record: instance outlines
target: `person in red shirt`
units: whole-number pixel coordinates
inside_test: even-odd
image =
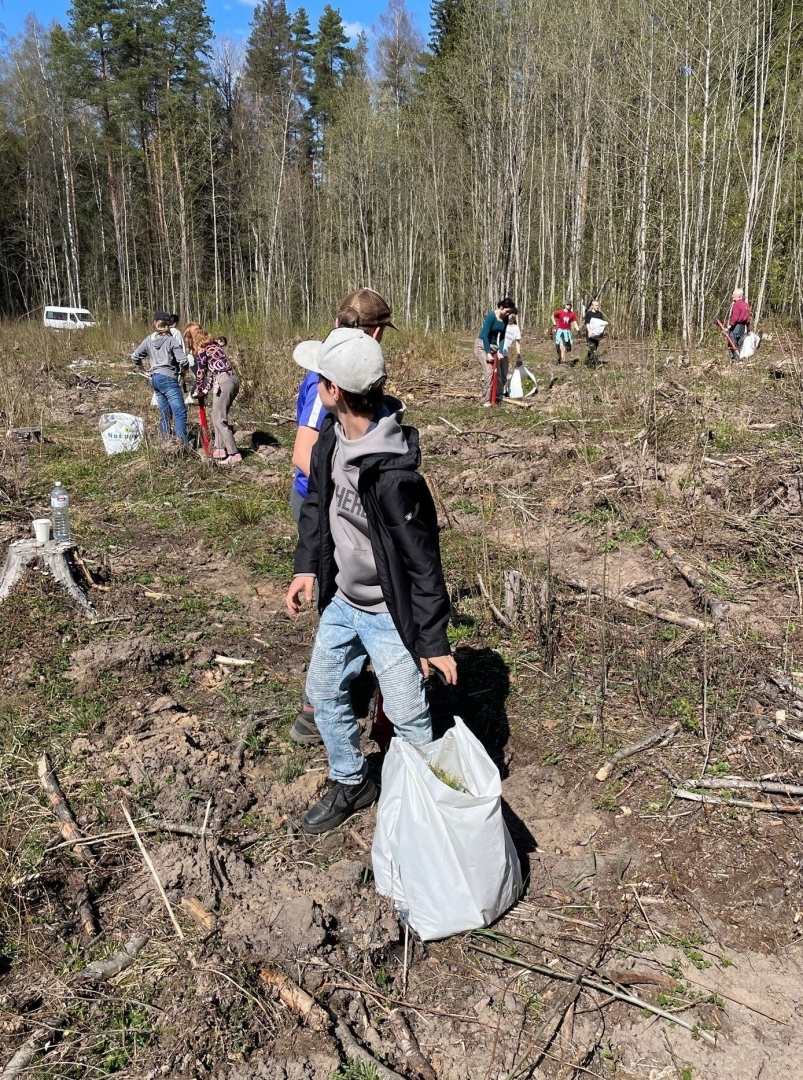
[[[572,336],[573,331],[577,332],[579,328],[578,319],[570,304],[566,302],[561,308],[552,314],[552,323],[555,330],[555,342],[558,364],[564,361],[571,350],[573,341]]]
[[[730,359],[737,362],[742,345],[750,326],[751,318],[750,308],[744,298],[744,291],[738,287],[732,294],[732,303],[728,319],[727,330],[732,341],[738,351],[734,352],[734,348],[729,348]]]

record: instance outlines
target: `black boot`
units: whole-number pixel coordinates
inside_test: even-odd
[[[373,804],[378,797],[379,792],[373,781],[367,776],[359,785],[345,785],[337,781],[332,781],[330,787],[324,796],[309,809],[302,820],[302,827],[305,832],[316,834],[324,833],[339,826],[353,814]]]

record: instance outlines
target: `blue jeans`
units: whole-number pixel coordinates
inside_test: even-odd
[[[177,379],[157,372],[153,374],[151,381],[160,412],[159,434],[162,439],[169,436],[171,432],[171,416],[174,425],[176,437],[181,440],[184,444],[188,444],[187,430],[187,413],[181,388]]]
[[[367,766],[360,748],[360,730],[351,702],[349,687],[362,669],[366,655],[370,657],[382,692],[385,712],[400,736],[415,744],[424,744],[432,740],[431,720],[421,672],[403,643],[389,613],[369,613],[362,611],[335,597],[322,613],[307,678],[306,691],[315,712],[315,720],[328,753],[331,779],[347,785],[358,785],[366,775]]]

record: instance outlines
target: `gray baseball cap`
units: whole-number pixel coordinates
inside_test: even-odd
[[[355,393],[365,393],[386,376],[387,370],[381,347],[375,339],[358,328],[335,328],[324,341],[307,341],[299,344],[292,354],[295,362],[307,370],[318,373],[344,390]]]

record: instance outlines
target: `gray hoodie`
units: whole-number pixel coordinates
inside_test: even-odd
[[[409,452],[400,424],[403,407],[393,413],[385,406],[377,421],[360,439],[346,440],[341,424],[335,423],[336,445],[332,460],[333,496],[329,508],[331,530],[335,548],[337,595],[356,608],[370,612],[387,612],[377,573],[365,515],[358,491],[359,464],[362,459],[370,455],[400,456]]]
[[[180,371],[186,367],[188,362],[181,344],[169,332],[165,333],[154,332],[142,341],[130,358],[141,368],[146,357],[149,359],[149,368],[151,375],[158,373],[177,380]]]

